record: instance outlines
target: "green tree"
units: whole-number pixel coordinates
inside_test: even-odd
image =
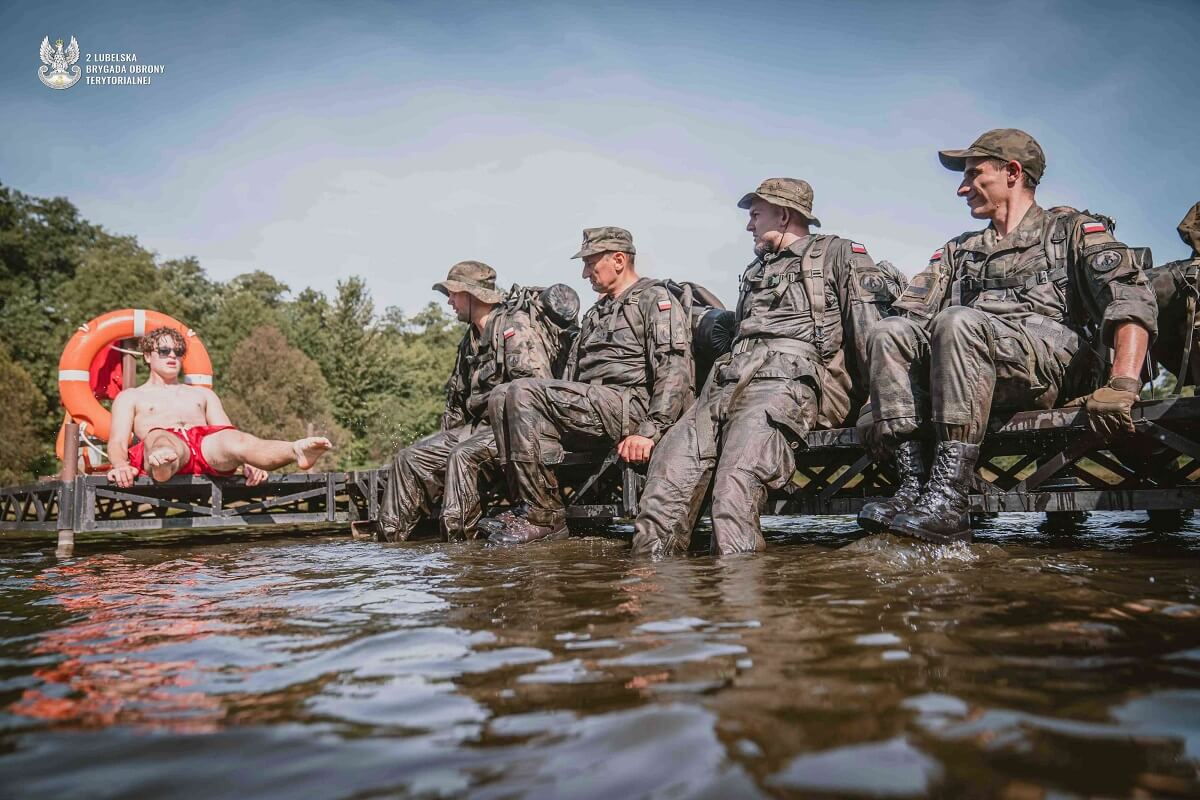
[[[392,381],[389,390],[373,399],[369,423],[365,435],[367,455],[375,464],[385,460],[397,449],[438,429],[445,402],[445,385],[454,362],[457,347],[465,327],[453,319],[437,304],[431,303],[415,315],[406,317],[394,308],[388,309],[383,322],[384,358]]]
[[[265,325],[280,329],[285,326],[280,310],[267,306],[257,295],[250,293],[224,294],[215,313],[204,330],[196,330],[205,343],[213,363],[215,380],[219,383],[224,380],[233,351],[254,329]]]
[[[7,347],[0,342],[0,431],[4,432],[3,445],[0,449],[0,485],[10,485],[31,480],[42,461],[49,462],[53,440],[45,438],[40,424],[46,400],[26,370],[13,359]]]
[[[328,300],[324,294],[311,288],[306,288],[298,294],[292,302],[286,304],[282,310],[286,323],[285,333],[290,343],[321,365],[324,374],[328,375],[332,374],[333,368],[330,358],[332,350],[329,322],[331,310]]]
[[[326,435],[333,441],[340,456],[350,436],[334,422],[328,385],[315,361],[288,343],[282,332],[272,326],[261,326],[252,330],[233,351],[220,393],[223,403],[233,422],[241,428],[260,437],[291,440],[310,435]]]
[[[210,279],[195,257],[187,257],[163,262],[160,268],[163,285],[171,291],[179,304],[179,313],[174,316],[188,326],[199,332],[208,328],[219,307],[224,288],[217,282]]]
[[[355,276],[337,283],[337,295],[328,313],[329,346],[327,378],[330,384],[336,419],[354,438],[350,446],[353,463],[358,465],[370,460],[366,438],[373,407],[381,396],[395,388],[395,377],[390,373],[383,333],[375,318],[373,300],[363,280]]]
[[[229,282],[225,290],[226,295],[241,294],[248,294],[254,296],[264,305],[270,308],[279,308],[284,302],[284,295],[290,291],[288,286],[269,274],[260,270],[256,270],[251,272],[238,275]]]

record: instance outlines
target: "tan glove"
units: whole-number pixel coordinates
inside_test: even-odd
[[[1131,414],[1132,407],[1139,398],[1141,384],[1137,379],[1125,377],[1112,377],[1107,384],[1087,396],[1068,403],[1068,407],[1084,406],[1086,410],[1088,427],[1106,441],[1110,441],[1122,435],[1134,433],[1135,429]]]

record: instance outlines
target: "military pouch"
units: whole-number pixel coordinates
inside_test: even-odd
[[[895,308],[908,313],[916,321],[923,324],[929,321],[941,307],[945,289],[944,283],[935,272],[925,271],[915,276],[894,304]]]

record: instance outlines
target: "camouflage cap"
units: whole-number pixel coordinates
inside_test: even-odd
[[[820,220],[814,216],[812,211],[814,195],[811,185],[804,180],[791,178],[770,178],[763,181],[756,190],[743,196],[738,203],[738,208],[749,209],[755,197],[777,206],[789,208],[800,212],[811,227],[820,227]]]
[[[434,284],[432,288],[447,295],[451,292],[467,292],[482,302],[496,305],[504,300],[505,294],[496,288],[496,271],[486,263],[475,261],[461,261],[451,267],[445,280]]]
[[[607,252],[624,252],[632,255],[636,254],[631,233],[625,229],[613,226],[584,229],[581,249],[572,258],[581,258]]]
[[[1180,237],[1185,243],[1191,246],[1194,257],[1200,257],[1200,202],[1196,202],[1188,212],[1178,226],[1177,230]]]
[[[1006,161],[1016,161],[1020,163],[1024,171],[1032,177],[1035,182],[1040,182],[1045,170],[1046,163],[1043,150],[1036,140],[1023,130],[1005,128],[991,130],[981,135],[967,149],[939,151],[939,159],[946,168],[955,171],[965,170],[966,158],[973,157],[996,158]]]

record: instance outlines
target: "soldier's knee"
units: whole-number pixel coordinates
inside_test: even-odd
[[[936,315],[931,323],[931,338],[957,335],[965,332],[978,330],[983,326],[987,325],[987,319],[984,313],[966,306],[950,306]]]
[[[918,334],[918,326],[910,320],[904,317],[885,317],[874,324],[871,328],[868,340],[868,347],[873,348],[883,346],[893,350],[896,343],[910,339]]]

